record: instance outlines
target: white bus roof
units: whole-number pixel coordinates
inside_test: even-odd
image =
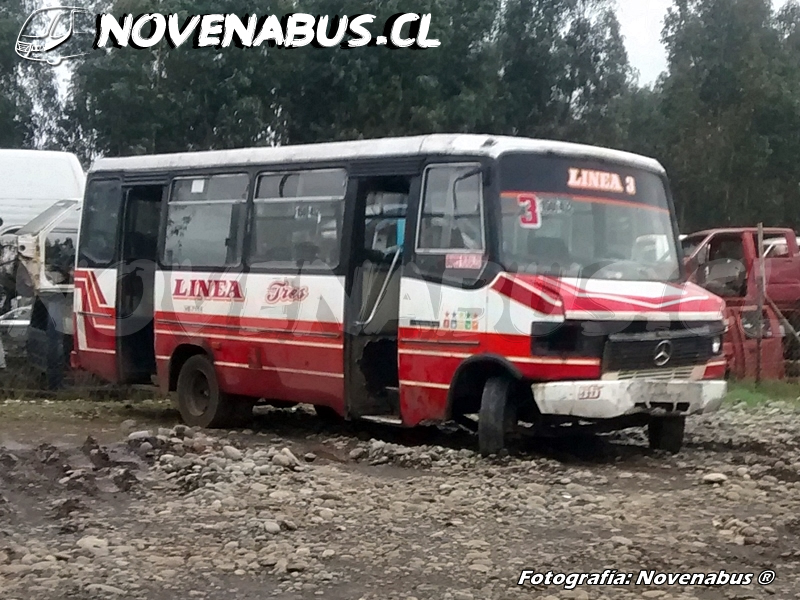
[[[85,174],[76,156],[70,153],[32,150],[0,149],[0,217],[3,221],[3,227],[23,225],[60,200],[82,200],[85,186]]]
[[[559,155],[601,160],[619,163],[664,174],[664,169],[657,160],[630,153],[599,147],[562,142],[515,137],[465,134],[433,134],[425,136],[389,138],[301,145],[195,152],[115,158],[103,158],[96,160],[89,172],[116,171],[150,171],[285,163],[345,160],[433,155],[476,155],[496,158],[505,153],[516,152],[554,153]]]

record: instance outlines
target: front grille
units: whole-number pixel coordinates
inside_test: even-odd
[[[644,369],[636,371],[623,371],[613,374],[613,377],[607,377],[619,380],[629,380],[648,379],[664,381],[683,380],[690,380],[693,375],[695,367],[692,366],[678,368]]]
[[[659,345],[666,339],[654,339],[650,337],[636,340],[633,336],[627,336],[623,339],[615,339],[612,335],[605,347],[603,362],[604,372],[631,371],[637,371],[659,369],[666,370],[689,366],[694,366],[704,364],[712,358],[711,339],[704,336],[678,337],[668,338],[670,358],[665,364],[657,364],[656,359]]]

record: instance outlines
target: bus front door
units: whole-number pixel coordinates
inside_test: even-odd
[[[120,179],[114,177],[90,179],[86,188],[79,234],[78,259],[74,276],[75,285],[74,302],[74,357],[73,364],[106,381],[116,383],[119,376],[116,353],[117,246],[122,204],[122,187]]]
[[[347,310],[346,362],[348,387],[347,402],[348,416],[352,418],[374,417],[396,420],[399,416],[398,331],[400,296],[407,210],[410,195],[415,179],[409,176],[357,177],[355,229],[353,237],[353,253],[347,281],[349,302]]]
[[[117,328],[117,358],[120,382],[134,384],[149,383],[156,370],[154,342],[154,294],[159,227],[162,201],[166,188],[161,185],[142,185],[129,188],[125,192],[116,296]]]

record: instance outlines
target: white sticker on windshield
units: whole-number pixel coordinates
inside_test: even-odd
[[[191,193],[196,194],[202,194],[205,190],[205,179],[196,179],[192,181],[191,189]]]
[[[565,198],[553,197],[551,198],[540,199],[539,204],[539,211],[541,216],[572,214],[574,210],[572,201]]]

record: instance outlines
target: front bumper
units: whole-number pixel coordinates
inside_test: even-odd
[[[562,382],[534,384],[532,388],[534,399],[542,415],[574,417],[585,419],[609,419],[638,414],[667,414],[684,416],[718,411],[727,392],[727,382],[719,380],[697,381],[671,381],[640,379],[634,380]]]

